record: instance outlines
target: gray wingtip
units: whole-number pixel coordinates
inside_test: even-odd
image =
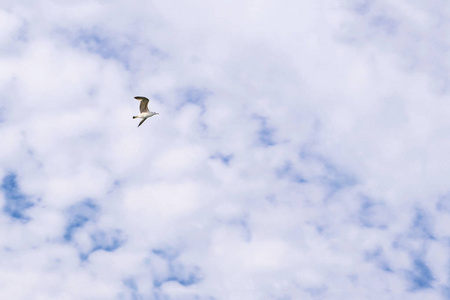
[[[143,96],[135,96],[134,98],[138,100],[147,100],[149,99]]]

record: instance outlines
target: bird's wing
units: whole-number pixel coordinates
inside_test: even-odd
[[[150,111],[148,109],[148,105],[149,99],[145,97],[139,96],[135,96],[137,97],[133,97],[136,99],[140,101],[141,101],[140,106],[140,111],[141,113]]]
[[[138,127],[142,125],[141,124],[148,118],[143,118],[142,120],[138,125]]]

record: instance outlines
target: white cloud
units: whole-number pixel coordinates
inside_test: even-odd
[[[448,299],[450,294],[448,275],[449,149],[448,62],[448,12],[438,1],[424,2],[346,1],[338,4],[324,1],[226,1],[186,3],[179,1],[41,1],[0,4],[0,178],[2,212],[0,216],[0,297],[11,299],[428,299]],[[137,94],[150,97],[150,109],[160,113],[139,127],[131,117],[138,114]]]

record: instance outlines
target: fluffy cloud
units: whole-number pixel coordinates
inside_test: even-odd
[[[321,1],[227,1],[184,3],[180,1],[38,1],[6,2],[0,5],[0,171],[2,212],[0,216],[0,296],[10,299],[423,299],[450,299],[448,268],[449,211],[450,139],[448,92],[448,12],[436,2],[345,1],[340,3]],[[140,127],[130,118],[138,112],[137,94],[150,97],[150,109],[160,113]]]

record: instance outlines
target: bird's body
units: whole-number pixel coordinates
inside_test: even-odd
[[[142,119],[138,126],[139,127],[146,119],[158,114],[160,113],[158,113],[149,111],[148,106],[148,104],[149,100],[145,97],[139,96],[134,97],[134,98],[142,102],[140,104],[140,114],[136,116],[133,116],[133,119],[137,118],[141,118]]]

